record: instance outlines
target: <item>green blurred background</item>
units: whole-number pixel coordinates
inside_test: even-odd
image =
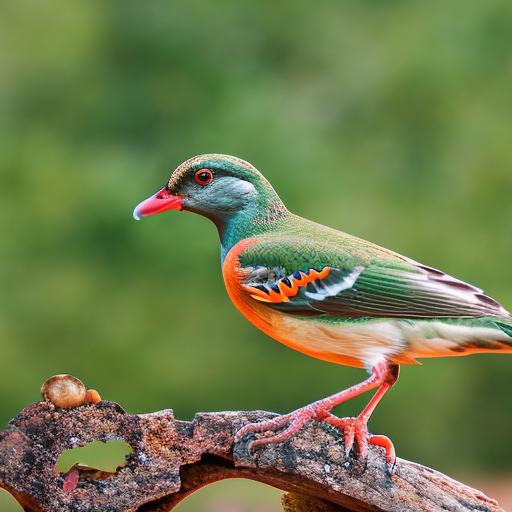
[[[131,217],[133,206],[161,186],[173,168],[187,157],[206,152],[232,153],[252,162],[268,177],[292,211],[371,240],[483,287],[492,296],[512,308],[512,129],[512,3],[508,0],[433,2],[397,1],[240,2],[235,0],[43,2],[2,1],[0,21],[0,203],[1,303],[0,418],[2,425],[38,396],[39,385],[50,375],[68,371],[133,413],[172,407],[179,418],[190,418],[195,411],[259,408],[285,412],[363,379],[363,372],[310,359],[271,340],[244,321],[225,295],[220,269],[217,233],[207,220],[188,214],[165,214],[136,223]],[[512,474],[512,446],[507,442],[512,424],[512,356],[488,356],[426,361],[423,366],[403,368],[400,382],[372,418],[371,430],[391,435],[399,454],[475,484],[481,474],[500,479]],[[233,496],[232,511],[278,511],[278,497],[253,484],[237,506],[235,487],[226,482],[222,496]],[[339,413],[355,414],[367,397],[347,404]],[[181,510],[229,510],[191,502]],[[268,495],[268,505],[250,504]]]

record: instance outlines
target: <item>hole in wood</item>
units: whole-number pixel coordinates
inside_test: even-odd
[[[0,488],[0,510],[3,512],[23,512],[22,508],[15,499],[9,492],[5,490]]]
[[[176,507],[176,512],[194,512],[201,511],[224,512],[276,512],[282,509],[279,505],[282,495],[282,491],[273,487],[254,481],[243,479],[231,479],[210,484],[200,489],[192,494]]]
[[[61,453],[56,464],[56,470],[65,476],[64,486],[65,490],[71,491],[75,488],[80,477],[99,480],[103,480],[116,473],[116,471],[125,465],[127,458],[133,451],[130,445],[126,442],[122,440],[111,440],[105,443],[98,441],[91,442],[84,446],[66,450]]]

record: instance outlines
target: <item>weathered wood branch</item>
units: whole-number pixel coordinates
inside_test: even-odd
[[[162,512],[171,510],[188,495],[209,483],[228,478],[247,478],[308,497],[301,500],[293,493],[284,500],[287,510],[347,511],[464,511],[497,512],[501,510],[496,501],[475,490],[433,470],[399,458],[393,475],[387,473],[382,451],[372,446],[367,461],[363,462],[345,456],[342,436],[335,428],[312,421],[288,443],[267,447],[250,454],[247,449],[248,438],[234,444],[234,434],[244,423],[269,419],[274,414],[263,411],[198,413],[191,422],[175,420],[171,409],[149,414],[128,414],[117,404],[104,401],[68,409],[60,409],[48,400],[26,407],[0,434],[0,486],[8,490],[28,512],[76,511]],[[55,465],[61,451],[96,441],[107,441],[111,439],[123,439],[134,449],[125,465],[112,474],[84,469],[75,470],[75,485],[69,486],[69,478],[56,472]]]

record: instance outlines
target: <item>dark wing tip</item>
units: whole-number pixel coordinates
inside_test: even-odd
[[[497,301],[484,293],[482,289],[455,278],[437,269],[421,264],[415,263],[415,266],[424,272],[430,281],[436,282],[453,290],[467,294],[467,302],[472,304],[475,307],[481,310],[482,314],[486,314],[494,316],[500,316],[511,317],[510,313]]]

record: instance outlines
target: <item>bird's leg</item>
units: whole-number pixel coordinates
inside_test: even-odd
[[[357,444],[359,454],[365,456],[368,449],[368,443],[386,447],[387,462],[394,461],[394,451],[392,443],[384,436],[369,436],[367,429],[367,423],[373,411],[386,392],[396,381],[398,377],[398,367],[384,362],[373,367],[371,376],[361,383],[290,413],[262,422],[245,425],[236,433],[235,440],[239,441],[245,434],[267,432],[271,435],[263,435],[250,443],[249,449],[270,444],[284,443],[300,430],[306,422],[312,419],[329,423],[343,430],[345,438],[345,446],[348,447],[347,454],[352,448],[355,440]],[[338,405],[376,387],[380,387],[367,406],[357,418],[338,418],[329,412]],[[276,430],[284,429],[276,433]]]
[[[324,421],[341,429],[344,433],[344,437],[345,451],[347,456],[352,449],[355,441],[357,444],[357,453],[362,459],[367,456],[368,448],[368,444],[384,447],[386,454],[386,461],[391,472],[395,463],[396,457],[394,446],[389,438],[383,435],[373,435],[368,432],[367,424],[373,412],[378,404],[386,393],[394,384],[398,378],[399,372],[399,365],[390,365],[387,370],[381,383],[378,390],[364,409],[357,417],[347,418],[339,418],[335,415],[329,414]]]

